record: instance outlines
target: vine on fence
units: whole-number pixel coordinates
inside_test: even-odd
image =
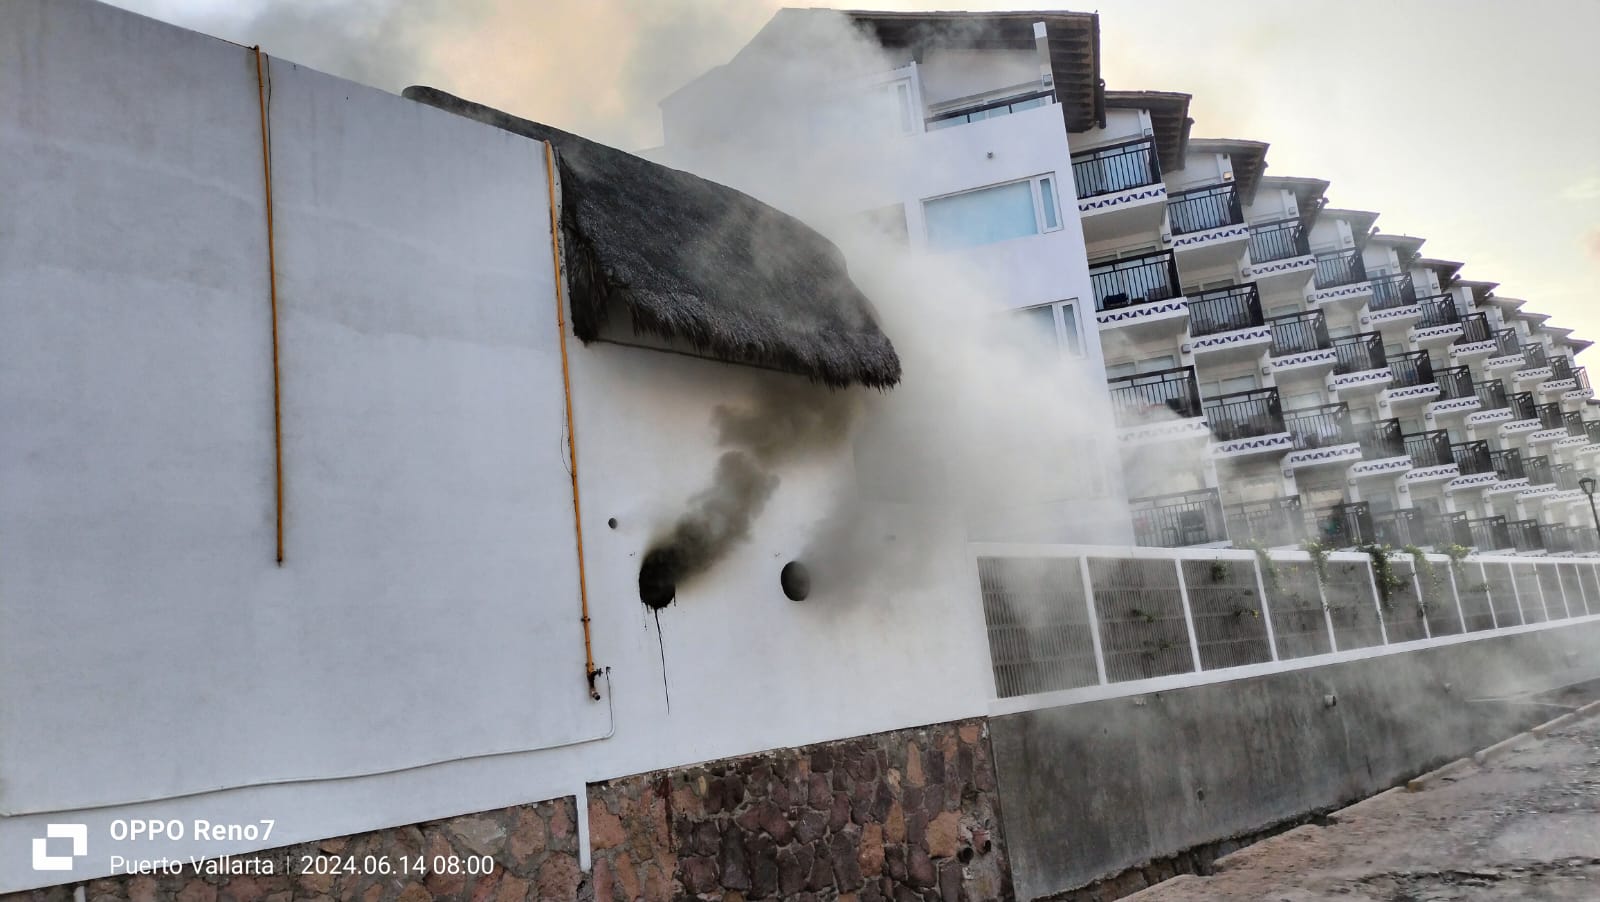
[[[1319,584],[1325,584],[1328,578],[1327,563],[1327,558],[1332,547],[1317,540],[1308,539],[1301,543],[1300,548],[1311,556]]]
[[[1266,582],[1269,595],[1275,598],[1281,598],[1283,594],[1280,572],[1275,561],[1268,552],[1267,546],[1259,539],[1252,539],[1246,546],[1254,552],[1256,560]]]
[[[1386,611],[1392,611],[1392,597],[1394,592],[1403,588],[1406,582],[1394,572],[1390,559],[1387,546],[1381,546],[1373,543],[1360,546],[1360,550],[1368,555],[1372,563],[1374,580],[1378,590],[1381,604]]]
[[[1443,576],[1433,565],[1422,548],[1415,545],[1409,545],[1402,549],[1412,557],[1416,571],[1420,578],[1425,578],[1430,589],[1419,601],[1419,605],[1426,614],[1429,604],[1429,598],[1444,598]]]

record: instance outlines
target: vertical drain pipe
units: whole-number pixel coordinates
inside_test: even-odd
[[[567,441],[574,513],[575,536],[585,659],[585,676],[591,699],[601,698],[595,682],[599,672],[594,665],[588,604],[582,524],[569,360],[567,348],[564,299],[559,231],[558,200],[556,186],[556,163],[553,147],[549,142],[544,142],[546,163],[557,320],[564,395]],[[586,812],[580,815],[580,828],[586,820]]]
[[[281,417],[281,381],[279,351],[279,317],[275,273],[275,252],[270,145],[266,92],[261,49],[257,44],[253,49],[255,57],[261,130],[265,194],[265,206],[271,318],[272,379],[273,397],[275,494],[276,520],[276,562],[281,568],[285,556],[283,459]]]

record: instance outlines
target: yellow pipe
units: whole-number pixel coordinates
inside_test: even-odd
[[[598,700],[600,696],[595,681],[599,672],[594,665],[588,605],[583,537],[569,360],[567,349],[563,287],[555,179],[556,163],[552,144],[545,141],[552,244],[552,254],[559,342],[561,358],[569,457],[569,471],[572,488],[582,624],[585,654],[585,676],[592,698]]]
[[[276,562],[281,567],[285,558],[284,515],[284,494],[281,407],[281,381],[279,351],[279,317],[275,273],[275,255],[269,127],[261,50],[258,44],[253,49],[255,56],[262,143],[262,154],[265,184],[265,202],[271,319],[272,371],[274,425],[274,450],[276,525]]]

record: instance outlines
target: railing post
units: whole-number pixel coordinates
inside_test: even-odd
[[[1507,564],[1506,569],[1508,579],[1513,591],[1513,595],[1517,605],[1519,622],[1518,625],[1526,625],[1526,618],[1523,609],[1520,594],[1520,590],[1517,584],[1516,571],[1514,566]]]
[[[1266,586],[1261,569],[1263,556],[1271,563],[1270,552],[1264,552],[1256,557],[1252,562],[1261,603],[1261,612],[1265,626],[1271,660],[1275,662],[1279,660],[1279,653],[1276,647],[1275,629],[1274,629]]]
[[[1173,561],[1178,584],[1184,617],[1191,653],[1193,672],[1198,673],[1202,672],[1202,665],[1198,647],[1198,640],[1195,628],[1184,576],[1182,569],[1182,558],[1175,557]]]
[[[1370,558],[1364,565],[1368,571],[1369,579],[1373,592],[1373,598],[1380,628],[1380,635],[1383,645],[1389,644],[1387,637],[1383,607],[1382,595],[1379,591],[1376,581],[1374,569]]]
[[[1559,563],[1550,565],[1555,569],[1559,586],[1562,594],[1562,603],[1565,614],[1563,619],[1570,619],[1572,615],[1570,605],[1567,600],[1567,591]]]
[[[1489,606],[1492,629],[1499,630],[1498,618],[1495,608],[1493,590],[1491,585],[1487,578],[1486,564],[1478,561],[1480,583],[1484,586],[1485,599]]]
[[[1319,596],[1330,641],[1330,653],[1338,652],[1337,634],[1331,617],[1331,613],[1326,595],[1326,587],[1322,575],[1317,571],[1315,558],[1310,561]]]
[[[1412,570],[1413,586],[1421,602],[1420,607],[1423,614],[1422,618],[1424,627],[1425,639],[1432,639],[1428,615],[1429,607],[1427,596],[1420,582],[1420,571],[1416,564],[1416,559],[1412,560]]]
[[[1451,593],[1455,601],[1462,635],[1466,635],[1469,631],[1459,589],[1455,577],[1456,560],[1447,556],[1447,561],[1446,565],[1450,582]]]
[[[1094,601],[1093,590],[1088,556],[1079,557],[1080,574],[1087,611],[1098,681],[1099,685],[1107,685],[1108,682],[1104,654],[1098,622],[1097,607]]]

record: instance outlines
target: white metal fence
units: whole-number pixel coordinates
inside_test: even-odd
[[[1600,561],[1588,558],[1473,556],[1457,562],[1441,555],[1390,554],[1384,568],[1365,552],[1332,552],[1318,560],[1304,551],[1263,553],[1224,549],[1174,549],[979,544],[973,548],[987,626],[996,693],[1003,709],[1136,693],[1462,641],[1600,617]]]

